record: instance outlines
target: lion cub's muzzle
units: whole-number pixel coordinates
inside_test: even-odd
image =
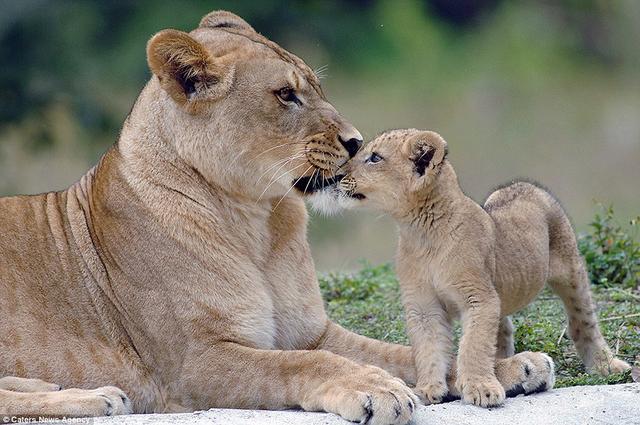
[[[366,198],[365,195],[356,192],[357,188],[357,182],[352,176],[348,175],[342,178],[338,184],[338,188],[343,194],[355,199],[361,200]]]

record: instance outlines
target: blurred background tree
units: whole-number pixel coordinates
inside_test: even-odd
[[[122,0],[0,1],[0,196],[64,188],[82,175],[117,138],[118,131],[148,75],[144,46],[151,35],[162,28],[193,29],[204,14],[215,9],[228,9],[242,16],[259,31],[305,59],[314,68],[327,67],[324,85],[330,100],[369,138],[382,130],[395,127],[417,127],[437,130],[449,141],[451,156],[465,191],[480,202],[492,186],[518,176],[533,177],[551,188],[564,203],[579,229],[585,228],[593,210],[593,199],[614,204],[621,217],[637,216],[640,204],[640,2],[633,0],[342,0],[279,1],[275,0],[182,1]],[[349,212],[338,218],[313,217],[310,233],[320,270],[352,268],[361,257],[376,262],[391,259],[395,242],[394,229],[388,218],[360,212]]]

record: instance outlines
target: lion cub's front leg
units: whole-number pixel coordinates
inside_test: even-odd
[[[449,392],[447,380],[452,354],[452,334],[450,321],[445,310],[439,300],[434,295],[429,297],[409,297],[413,300],[405,302],[407,329],[413,350],[415,366],[417,371],[417,381],[415,392],[425,404],[440,403],[445,400]]]
[[[500,318],[500,299],[490,282],[477,282],[479,283],[464,284],[465,288],[462,292],[463,302],[461,306],[463,334],[459,347],[458,364],[458,374],[456,385],[462,396],[463,400],[483,407],[488,407],[503,404],[505,397],[505,392],[503,387],[496,377],[495,370],[496,347],[498,326]]]

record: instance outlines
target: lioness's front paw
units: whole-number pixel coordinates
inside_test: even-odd
[[[509,358],[498,360],[496,366],[496,376],[506,390],[506,397],[514,397],[520,394],[531,394],[546,391],[554,387],[555,381],[555,373],[553,360],[548,355],[538,352],[521,352]]]
[[[12,377],[5,377],[0,379],[0,389],[18,392],[55,392],[61,390],[61,385],[50,383],[39,379]]]
[[[413,392],[399,379],[376,367],[370,366],[365,366],[358,369],[351,374],[328,381],[318,388],[319,404],[323,410],[337,414],[348,420],[362,424],[381,425],[403,425],[410,421],[414,411],[419,401]],[[314,402],[304,403],[302,407],[308,410],[317,410]]]
[[[64,390],[58,393],[70,409],[70,416],[86,416],[90,417],[119,415],[132,413],[131,401],[123,391],[116,387],[110,386],[105,386],[93,390],[75,389]]]
[[[447,383],[443,382],[439,383],[418,384],[414,390],[414,392],[420,399],[425,405],[442,403],[448,395],[448,388]]]
[[[456,384],[462,395],[463,401],[482,407],[491,407],[501,405],[505,399],[505,392],[501,383],[495,377],[492,376],[488,377],[461,377]]]

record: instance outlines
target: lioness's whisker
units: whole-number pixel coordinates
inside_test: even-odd
[[[260,182],[263,177],[275,168],[279,166],[281,167],[275,171],[274,175],[278,173],[282,168],[283,166],[292,161],[296,159],[304,157],[304,154],[300,153],[299,154],[277,161],[264,172],[261,175],[256,182],[256,184]]]
[[[288,171],[277,177],[276,177],[281,170],[290,164],[294,160],[298,158],[299,158],[299,156],[297,157],[293,157],[291,158],[287,161],[282,164],[273,173],[268,184],[267,183],[267,188],[271,186],[272,183],[278,180],[284,175],[292,170]],[[256,184],[261,180],[260,178]],[[302,165],[305,163],[301,164]]]
[[[280,199],[276,205],[272,208],[272,212],[276,209],[282,201],[295,186],[305,175],[305,174],[315,166],[311,165],[300,175],[300,176],[291,186],[287,191]]]
[[[248,165],[249,165],[258,158],[263,155],[275,149],[286,146],[300,144],[303,142],[289,142],[291,143],[286,143],[275,146],[261,152],[251,159],[248,163]]]
[[[302,166],[306,165],[306,163],[303,163],[296,166],[290,170],[288,170],[280,175],[276,178],[271,181],[263,191],[256,202],[260,201],[262,197],[272,185],[282,177],[287,174],[292,172]],[[303,175],[309,170],[307,169],[303,174]]]
[[[306,193],[307,189],[308,189],[309,185],[310,184],[312,179],[308,179],[307,184],[305,186],[303,193]]]
[[[313,71],[316,75],[318,79],[322,79],[326,77],[326,72],[329,66],[330,65],[327,64],[323,65]]]

